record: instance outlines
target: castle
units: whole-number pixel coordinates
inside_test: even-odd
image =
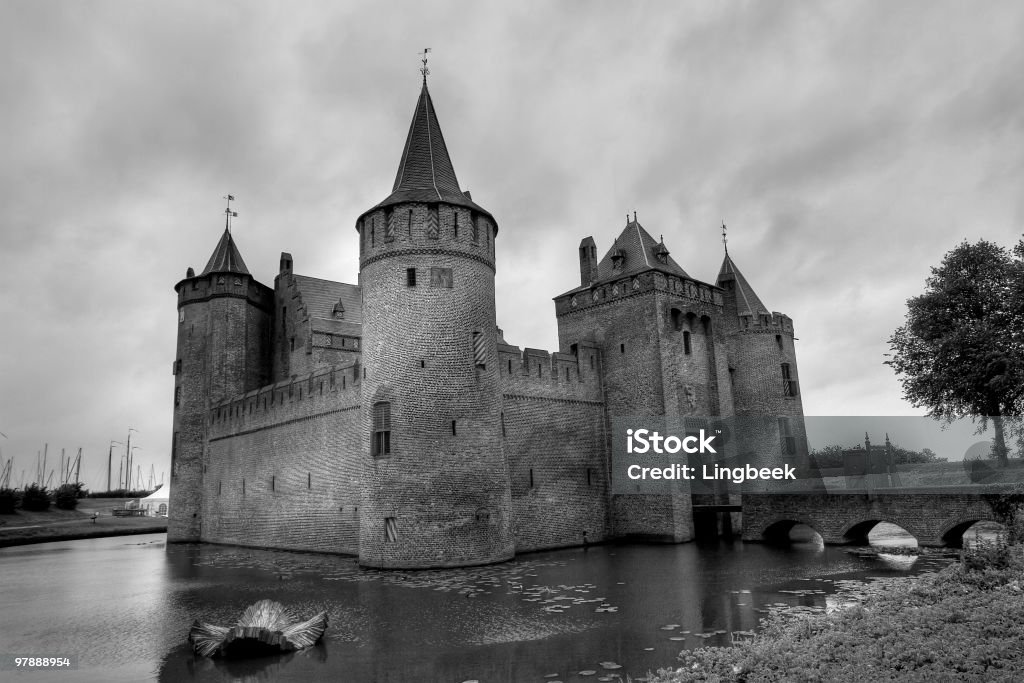
[[[188,275],[175,286],[178,298],[169,542],[208,542],[358,555],[364,567],[401,568],[465,566],[504,561],[521,552],[626,538],[681,542],[694,538],[696,496],[683,491],[665,495],[613,494],[611,486],[611,421],[618,416],[773,416],[779,426],[763,438],[786,456],[802,414],[791,318],[766,308],[727,253],[714,285],[692,278],[633,216],[601,259],[593,237],[583,239],[579,248],[580,285],[554,298],[560,349],[554,353],[509,345],[496,325],[495,282],[498,221],[460,188],[424,78],[391,194],[355,220],[361,262],[358,286],[296,274],[292,256],[283,252],[272,289],[252,278],[227,227],[202,273]]]

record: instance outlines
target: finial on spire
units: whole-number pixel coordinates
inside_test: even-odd
[[[431,52],[431,48],[424,48],[421,57],[422,65],[423,65],[420,69],[423,79],[424,86],[426,83],[426,77],[431,73],[427,65],[428,61],[427,55]]]
[[[725,223],[723,219],[722,226],[722,239],[724,247],[725,253],[728,256],[727,239],[727,229]]]
[[[629,214],[627,211],[626,218],[626,225],[628,226],[630,222],[629,215]]]
[[[637,222],[637,214],[636,210],[634,210],[633,215],[633,219],[634,223]]]
[[[237,212],[231,210],[230,205],[231,201],[235,200],[235,196],[229,194],[224,197],[227,201],[227,206],[224,212],[226,216],[226,223],[225,227],[228,232],[230,232],[230,218],[239,216]]]

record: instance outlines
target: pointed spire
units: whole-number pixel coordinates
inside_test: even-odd
[[[475,203],[467,193],[461,190],[438,120],[425,77],[409,128],[391,194],[373,209],[405,202],[442,202],[475,210],[493,219],[490,213]]]
[[[770,312],[759,298],[733,261],[730,255],[726,252],[716,283],[718,287],[723,287],[726,282],[731,281],[735,282],[735,292],[737,307],[737,314],[742,315],[746,314],[755,315]]]
[[[225,272],[229,273],[250,274],[244,262],[230,232],[226,227],[211,257],[201,275]]]

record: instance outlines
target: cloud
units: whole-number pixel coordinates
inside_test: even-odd
[[[280,251],[290,251],[301,273],[354,283],[358,275],[354,219],[389,193],[420,83],[418,51],[432,47],[430,87],[460,181],[499,220],[497,316],[511,344],[553,349],[558,345],[551,297],[578,284],[576,247],[589,234],[604,252],[632,210],[690,274],[713,282],[721,260],[720,224],[728,222],[730,252],[768,307],[793,315],[798,332],[800,373],[807,414],[910,411],[881,355],[909,297],[920,291],[930,266],[963,238],[1014,243],[1024,214],[1022,90],[1024,9],[1012,2],[872,4],[527,2],[505,7],[453,2],[406,7],[276,3],[37,3],[17,0],[0,5],[0,127],[8,136],[0,177],[0,312],[6,332],[0,345],[2,453],[27,469],[43,445],[85,450],[91,486],[104,479],[108,442],[135,426],[143,468],[168,468],[176,283],[189,265],[201,269],[223,229],[223,194],[238,196],[235,237],[253,274],[271,283]]]

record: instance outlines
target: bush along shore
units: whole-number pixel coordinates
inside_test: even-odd
[[[981,544],[963,553],[961,561],[935,573],[882,583],[885,589],[874,591],[857,604],[825,614],[769,618],[754,639],[729,647],[702,648],[681,653],[679,668],[662,670],[649,679],[652,683],[675,683],[697,681],[752,683],[759,681],[1024,681],[1024,546],[1010,546],[1001,538],[993,544]]]

